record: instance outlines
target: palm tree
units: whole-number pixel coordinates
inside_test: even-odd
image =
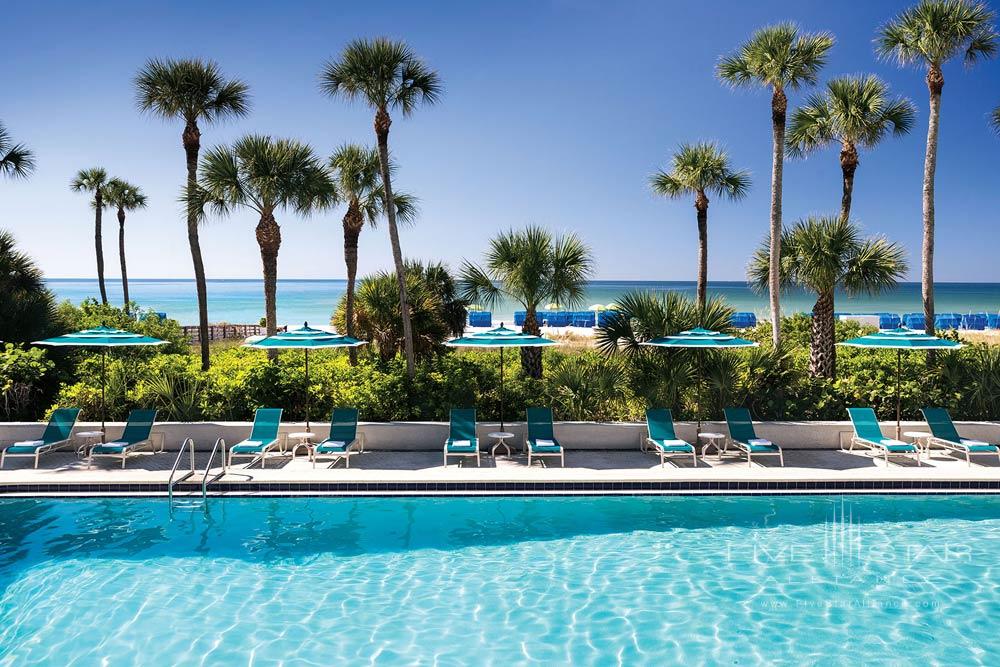
[[[944,81],[942,67],[944,63],[961,54],[967,64],[971,65],[980,59],[994,56],[997,48],[997,35],[993,26],[995,15],[986,4],[960,0],[923,0],[919,4],[906,10],[881,28],[876,39],[876,51],[881,57],[894,59],[901,65],[920,65],[925,66],[930,108],[925,157],[922,201],[923,213],[923,232],[921,262],[923,308],[926,332],[933,335],[935,322],[933,268],[935,212],[934,205],[934,193],[941,97]]]
[[[849,294],[877,294],[894,287],[907,270],[904,251],[900,246],[879,237],[864,239],[859,225],[839,216],[802,219],[782,235],[781,286],[797,285],[817,295],[812,314],[810,357],[810,373],[815,376],[833,379],[836,371],[835,344],[835,291],[841,287]],[[769,283],[769,239],[765,239],[748,266],[748,282],[762,291]]]
[[[12,178],[26,178],[35,169],[35,161],[32,152],[23,145],[14,143],[4,125],[0,122],[0,175]]]
[[[119,251],[123,291],[124,310],[128,312],[130,302],[125,249],[125,228],[126,212],[144,208],[147,204],[147,197],[139,187],[117,178],[112,178],[105,187],[104,200],[106,205],[117,209],[117,217],[119,224]]]
[[[42,272],[28,255],[18,250],[13,235],[8,231],[0,229],[0,291],[4,296],[0,301],[0,340],[7,342],[24,343],[51,335],[56,317],[54,295],[46,286]]]
[[[354,305],[358,259],[358,244],[360,233],[366,223],[374,227],[384,211],[381,182],[379,155],[377,149],[364,147],[356,144],[345,144],[337,149],[329,161],[339,198],[348,204],[343,219],[345,264],[347,269],[347,279],[345,323],[347,336],[355,337]],[[400,222],[411,222],[416,216],[416,198],[404,193],[394,193],[396,213]],[[351,347],[349,352],[352,365],[357,363],[357,350]],[[390,172],[394,166],[390,163]]]
[[[999,107],[994,108],[990,114],[989,120],[989,124],[992,129],[998,134],[1000,134],[1000,105]]]
[[[187,176],[183,199],[192,203],[197,187],[197,172],[201,135],[199,123],[214,123],[228,118],[245,116],[249,109],[248,85],[238,79],[225,79],[216,63],[193,59],[153,59],[148,61],[135,77],[138,104],[141,110],[150,112],[164,119],[177,119],[183,121],[182,142],[186,158]],[[199,335],[203,370],[208,370],[210,362],[209,354],[207,289],[204,265],[200,245],[198,225],[199,211],[188,208],[187,225],[188,240],[193,262],[199,310]]]
[[[798,158],[836,143],[840,145],[840,163],[843,177],[841,215],[845,219],[850,219],[854,177],[859,162],[858,147],[873,148],[890,133],[896,137],[906,135],[912,126],[915,115],[915,106],[905,97],[890,98],[888,85],[875,75],[865,75],[858,77],[843,77],[828,81],[825,93],[811,96],[804,105],[793,113],[786,141],[788,153]]]
[[[699,237],[699,257],[697,291],[697,300],[699,307],[704,307],[707,297],[707,230],[709,199],[707,193],[733,200],[745,198],[750,186],[749,172],[734,170],[725,151],[715,143],[701,142],[681,145],[671,160],[671,172],[660,170],[650,178],[651,186],[655,193],[674,199],[694,193]]]
[[[534,225],[521,230],[510,230],[492,238],[483,267],[464,261],[460,281],[464,298],[470,302],[481,303],[493,308],[504,298],[519,302],[527,312],[522,331],[534,335],[541,333],[537,318],[539,305],[553,301],[570,307],[583,298],[585,285],[593,270],[594,261],[590,250],[574,233],[555,238],[545,229]],[[532,378],[541,378],[542,371],[541,350],[537,348],[521,348],[521,359],[523,372]]]
[[[398,287],[408,374],[411,379],[414,375],[414,360],[413,337],[406,289],[405,268],[397,228],[397,214],[391,181],[388,135],[391,123],[390,110],[399,110],[404,117],[411,115],[419,103],[434,103],[440,97],[441,87],[438,75],[420,60],[405,43],[392,41],[386,38],[377,38],[370,40],[355,40],[348,44],[338,61],[331,61],[325,66],[321,75],[321,90],[331,96],[342,96],[349,100],[361,99],[375,110],[374,126],[377,142],[386,213]]]
[[[276,309],[277,260],[281,241],[281,231],[275,217],[277,211],[291,209],[302,215],[335,204],[335,191],[327,170],[311,147],[297,141],[249,134],[230,146],[218,146],[208,151],[200,162],[201,176],[194,206],[196,211],[204,211],[207,204],[219,215],[227,215],[238,207],[248,208],[258,213],[259,221],[256,227],[256,236],[262,259],[265,300],[266,334],[273,335],[277,332]]]
[[[92,205],[95,212],[95,246],[99,287],[102,304],[107,305],[108,301],[104,276],[104,264],[102,234],[102,213],[104,206],[104,193],[108,183],[108,178],[106,170],[99,167],[81,170],[71,182],[70,186],[73,191],[91,193],[93,197]]]
[[[796,90],[805,85],[815,85],[818,73],[825,63],[827,55],[834,43],[834,38],[827,33],[801,34],[794,23],[782,23],[757,30],[735,53],[722,59],[717,68],[719,78],[735,86],[757,85],[771,90],[772,138],[772,166],[770,222],[770,237],[773,241],[770,251],[770,276],[769,289],[773,342],[776,349],[780,344],[780,303],[779,266],[782,220],[782,186],[787,104],[786,89]]]

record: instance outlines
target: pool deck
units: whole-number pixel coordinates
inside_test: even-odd
[[[935,450],[918,466],[912,460],[896,459],[889,465],[867,453],[832,450],[786,450],[784,467],[780,467],[776,458],[767,458],[749,468],[746,461],[730,454],[720,460],[713,455],[699,459],[696,467],[689,458],[669,460],[662,469],[656,456],[636,451],[567,451],[565,469],[552,460],[527,466],[524,456],[483,456],[481,468],[469,459],[443,466],[441,452],[370,451],[354,456],[349,470],[340,463],[332,470],[326,461],[314,467],[306,458],[269,457],[266,468],[248,468],[245,459],[207,486],[211,495],[322,495],[574,494],[747,493],[822,493],[841,492],[1000,493],[1000,459],[984,456],[971,466]],[[85,495],[165,495],[176,452],[131,457],[125,469],[112,460],[98,461],[91,470],[75,454],[58,452],[43,458],[40,469],[33,469],[31,459],[10,459],[0,474],[0,496]],[[199,473],[174,488],[174,496],[201,495],[201,471],[207,463],[207,454],[199,451],[194,462]],[[210,479],[223,471],[217,467],[210,472]],[[186,454],[180,470],[189,463]]]

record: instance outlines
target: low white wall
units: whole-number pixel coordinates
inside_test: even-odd
[[[365,436],[366,448],[389,450],[436,450],[441,448],[448,432],[448,424],[439,422],[389,422],[385,423],[361,423],[359,427]],[[555,425],[556,436],[567,449],[630,449],[638,447],[640,437],[645,437],[645,423],[560,422]],[[852,429],[849,422],[761,422],[755,424],[757,434],[790,449],[837,449],[851,435]],[[156,425],[153,430],[163,434],[167,449],[176,449],[188,436],[195,440],[198,449],[209,449],[218,437],[223,437],[229,445],[248,437],[252,425],[248,422],[215,422],[181,423],[164,422]],[[44,427],[36,422],[0,423],[0,444],[5,445],[14,441],[39,438]],[[1000,422],[956,422],[957,428],[964,437],[1000,442]],[[526,428],[523,423],[507,423],[504,429],[517,435],[508,442],[521,446]],[[679,422],[676,426],[678,436],[692,442],[695,432],[695,423]],[[480,423],[477,430],[482,443],[487,443],[487,432],[499,430],[499,423]],[[702,432],[727,433],[724,422],[702,422]],[[903,422],[902,431],[927,431],[926,423],[916,422]],[[287,433],[304,431],[304,423],[283,423],[281,431]],[[311,430],[322,438],[329,431],[329,424],[314,422]],[[108,422],[107,427],[109,439],[119,435],[124,424]],[[100,423],[78,423],[76,431],[98,430]],[[895,423],[883,422],[883,431],[888,437],[893,434]]]

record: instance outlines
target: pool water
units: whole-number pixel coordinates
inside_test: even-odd
[[[173,509],[162,499],[0,500],[0,665],[352,665],[356,664],[541,665],[835,663],[987,663],[1000,654],[1000,498],[973,496],[781,497],[444,498],[440,499],[230,498]]]

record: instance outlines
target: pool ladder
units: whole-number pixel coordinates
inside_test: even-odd
[[[195,457],[194,442],[192,438],[188,438],[183,441],[171,470],[168,480],[168,499],[172,504],[175,485],[182,483],[194,477],[198,472],[195,465]],[[213,446],[206,465],[200,476],[201,496],[203,501],[207,498],[207,491],[208,485],[215,482],[227,473],[227,469],[225,452],[226,444],[224,438],[218,438]],[[190,470],[184,472],[181,476],[177,476],[180,463],[185,451],[186,447],[190,457]],[[221,452],[222,460],[221,470],[214,475],[210,475],[217,452]]]

